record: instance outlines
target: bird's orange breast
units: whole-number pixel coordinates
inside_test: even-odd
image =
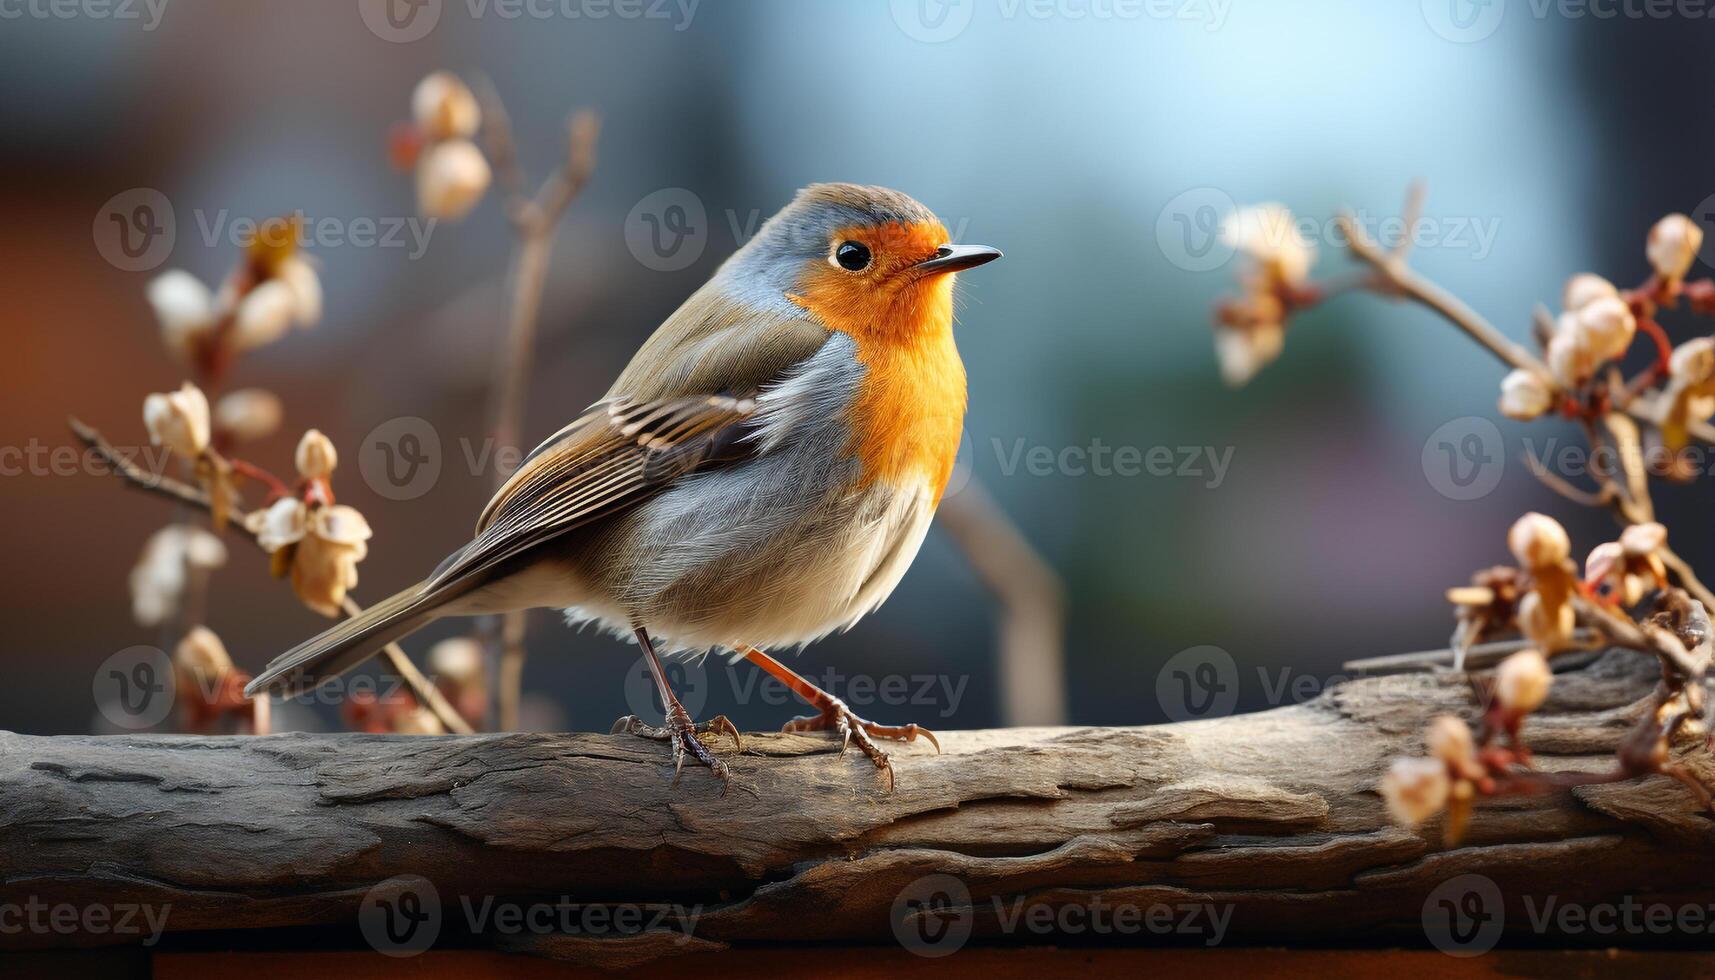
[[[966,374],[953,339],[953,275],[943,275],[905,282],[894,290],[875,289],[830,267],[808,271],[794,300],[817,316],[825,325],[853,337],[859,362],[866,368],[864,379],[847,410],[853,430],[852,449],[861,461],[864,485],[880,480],[901,488],[926,482],[938,502],[950,477],[961,435],[967,399]],[[923,237],[928,254],[945,239],[945,233],[926,230]]]

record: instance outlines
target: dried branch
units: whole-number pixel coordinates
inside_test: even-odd
[[[491,391],[491,418],[497,451],[520,446],[539,317],[558,222],[585,187],[594,169],[600,130],[599,116],[584,109],[570,118],[566,159],[531,197],[527,197],[509,115],[494,86],[483,79],[477,89],[483,104],[485,146],[504,193],[506,213],[516,235],[507,333]],[[526,614],[521,611],[502,615],[496,635],[485,635],[486,645],[499,648],[498,725],[504,731],[518,728],[525,655]],[[494,482],[497,490],[510,475],[497,469]],[[495,620],[487,619],[481,630],[486,634],[495,633]]]
[[[1064,669],[1064,603],[1062,583],[1052,567],[1039,555],[981,485],[973,480],[957,493],[944,499],[937,513],[937,522],[964,554],[971,567],[1004,608],[999,630],[1004,719],[1008,725],[1023,726],[1064,724],[1065,718]]]
[[[98,430],[74,417],[67,420],[76,437],[112,467],[117,475],[129,485],[206,512],[212,512],[211,499],[201,489],[168,476],[150,474],[119,452]],[[397,644],[389,644],[383,651],[391,667],[405,682],[419,702],[430,709],[448,730],[467,735],[473,731]],[[348,596],[341,605],[348,618],[361,613],[363,608]],[[260,547],[255,534],[239,522],[230,522],[228,527],[236,530]]]

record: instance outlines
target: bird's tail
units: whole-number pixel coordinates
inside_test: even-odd
[[[274,659],[244,690],[249,697],[268,689],[289,697],[314,688],[320,683],[358,665],[380,648],[417,630],[437,617],[438,611],[458,590],[444,588],[426,588],[427,583],[419,583],[300,644]]]

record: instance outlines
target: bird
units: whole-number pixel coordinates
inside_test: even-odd
[[[927,728],[871,723],[772,656],[854,625],[892,594],[917,553],[950,480],[967,407],[967,378],[953,335],[956,274],[1002,257],[996,247],[956,244],[934,212],[904,193],[877,186],[822,182],[802,189],[652,333],[602,398],[531,451],[483,508],[473,537],[421,581],[276,657],[245,689],[290,695],[309,690],[436,619],[558,608],[571,626],[593,625],[639,645],[666,714],[659,727],[627,715],[613,730],[671,742],[676,782],[688,756],[729,785],[732,771],[703,741],[740,735],[724,716],[696,724],[672,690],[661,657],[721,654],[752,663],[780,681],[817,712],[787,721],[785,731],[834,731],[846,747],[855,742],[893,786],[892,760],[875,740],[939,742]]]

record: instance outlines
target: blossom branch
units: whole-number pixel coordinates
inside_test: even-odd
[[[169,476],[151,474],[122,454],[96,429],[72,416],[68,423],[76,437],[108,464],[126,484],[200,510],[213,513],[213,500],[202,489]],[[389,644],[384,651],[390,666],[405,682],[419,702],[429,708],[449,731],[467,734],[473,730],[419,670],[397,644]],[[235,528],[260,547],[256,533],[241,522],[233,522],[229,527]],[[349,618],[363,611],[361,607],[347,596],[342,607]]]

